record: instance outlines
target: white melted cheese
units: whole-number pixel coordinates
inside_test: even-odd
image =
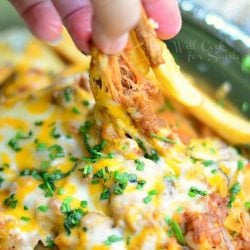
[[[48,237],[52,237],[60,249],[118,250],[129,249],[140,249],[147,250],[156,249],[169,243],[171,238],[167,236],[168,226],[165,221],[166,216],[177,217],[186,211],[201,213],[208,213],[207,196],[212,193],[217,192],[228,196],[228,189],[236,182],[246,186],[244,173],[238,170],[239,159],[245,166],[248,162],[234,150],[218,140],[193,140],[189,146],[179,145],[172,147],[167,155],[156,162],[145,158],[139,154],[140,150],[136,142],[132,139],[121,139],[119,150],[113,149],[114,159],[105,157],[95,162],[81,162],[72,173],[58,180],[54,181],[55,189],[52,197],[45,197],[45,190],[38,187],[45,182],[32,176],[20,176],[20,172],[24,170],[41,170],[41,166],[44,161],[49,161],[48,173],[58,170],[65,174],[72,169],[76,163],[70,160],[70,156],[79,158],[88,156],[83,139],[79,134],[79,129],[84,123],[89,110],[85,107],[76,102],[77,107],[83,115],[78,114],[51,103],[47,105],[48,97],[41,97],[41,102],[30,99],[12,105],[0,106],[0,165],[6,165],[0,175],[4,179],[1,185],[0,200],[3,210],[11,219],[14,223],[6,223],[4,232],[0,232],[0,239],[9,234],[8,242],[0,241],[5,246],[15,246],[22,250],[33,249],[40,239],[46,246]],[[70,236],[66,233],[65,226],[66,215],[61,209],[66,199],[70,199],[70,210],[81,208],[84,213],[77,225],[72,227]],[[136,176],[136,180],[129,182],[121,194],[112,193],[116,184],[113,179],[115,171]],[[51,160],[49,146],[58,145],[63,149],[63,155]],[[107,167],[108,180],[99,179],[100,183],[93,184],[93,175],[102,169],[105,173]],[[16,208],[6,207],[3,202],[14,193],[17,203]],[[189,193],[191,187],[208,192],[204,196],[197,194],[192,198]],[[16,151],[8,144],[11,139],[15,139],[21,151]],[[101,194],[108,187],[111,195],[105,200],[100,200]],[[82,169],[90,164],[92,172],[84,178]],[[30,130],[33,134],[25,139],[16,139],[18,131],[27,136]],[[135,160],[139,160],[144,165],[142,170],[137,169]],[[44,143],[45,149],[38,151],[37,146]],[[138,181],[145,181],[143,187],[138,189]],[[209,166],[204,166],[202,162],[210,160]],[[20,220],[23,215],[31,220],[25,221]],[[98,138],[91,138],[90,142],[98,142]],[[87,203],[87,207],[80,207],[83,201]],[[38,121],[44,121],[40,126],[34,124]],[[38,210],[40,206],[46,207],[45,211]],[[7,220],[0,212],[0,218]],[[53,135],[52,129],[58,136]]]

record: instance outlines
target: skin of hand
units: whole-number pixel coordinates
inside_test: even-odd
[[[115,54],[120,52],[126,45],[128,37],[128,32],[136,25],[140,18],[141,8],[141,3],[149,16],[158,23],[157,33],[160,39],[167,39],[171,38],[177,34],[181,27],[181,17],[178,7],[177,0],[91,0],[9,0],[23,18],[30,29],[37,37],[52,44],[58,42],[61,37],[63,25],[67,28],[77,47],[84,53],[88,53],[89,49],[89,42],[92,40],[101,51],[107,54]]]

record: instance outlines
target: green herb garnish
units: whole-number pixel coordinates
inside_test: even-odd
[[[139,190],[143,189],[143,188],[146,183],[146,181],[144,180],[139,180],[137,183],[136,189]]]
[[[100,195],[100,200],[105,200],[109,199],[110,195],[110,192],[108,188],[105,188]]]
[[[15,194],[11,194],[10,196],[3,201],[3,203],[5,206],[13,209],[16,208],[18,201],[15,197]]]
[[[90,104],[89,100],[85,99],[87,100],[83,100],[82,104],[86,107],[88,107]]]
[[[184,235],[181,228],[177,222],[173,220],[168,216],[166,216],[165,219],[166,225],[167,223],[170,227],[169,236],[170,237],[174,235],[176,238],[179,244],[180,243],[181,245],[185,245],[186,244],[185,240]]]
[[[53,127],[50,133],[50,136],[56,139],[60,138],[62,136],[56,131],[56,127]]]
[[[68,176],[76,169],[77,165],[76,163],[72,168],[72,169],[65,173],[64,173],[60,170],[55,170],[51,172],[42,171],[38,170],[34,170],[26,169],[20,172],[20,176],[31,176],[36,179],[43,182],[38,186],[45,192],[45,197],[52,197],[56,189],[55,182]]]
[[[81,219],[84,215],[85,214],[83,210],[79,208],[78,209],[74,209],[63,213],[65,214],[64,227],[68,235],[72,234],[71,233],[71,228],[76,227],[80,225],[80,221]]]
[[[47,212],[48,210],[48,206],[44,205],[40,205],[37,209],[38,211],[43,212]]]
[[[67,197],[63,202],[60,209],[63,214],[65,215],[64,226],[65,229],[68,235],[72,234],[71,233],[71,228],[75,227],[80,225],[80,220],[85,213],[84,212],[81,208],[75,209],[72,210],[70,204],[73,198],[71,197]]]
[[[45,151],[47,149],[47,145],[43,143],[38,143],[36,147],[36,150],[39,152]]]
[[[108,246],[111,245],[113,243],[118,242],[123,240],[123,237],[119,236],[113,234],[113,235],[108,236],[107,240],[105,240],[104,244]]]
[[[30,218],[25,216],[21,216],[20,219],[26,222],[29,222],[31,219]]]
[[[237,168],[238,170],[242,170],[244,167],[244,162],[241,160],[240,159],[237,163]]]
[[[207,191],[204,191],[200,190],[197,188],[193,186],[194,187],[191,187],[188,193],[189,196],[193,198],[194,197],[196,197],[196,195],[204,196],[207,195]]]
[[[250,201],[246,201],[248,202],[245,202],[245,207],[248,209],[250,209]]]
[[[70,88],[65,88],[63,93],[64,95],[64,99],[67,101],[65,102],[70,102],[72,99],[73,90]]]
[[[55,245],[54,241],[51,236],[48,236],[46,239],[46,243],[47,243],[46,247],[51,247],[49,248],[54,247],[55,247]]]
[[[104,140],[101,141],[101,143],[94,146],[91,146],[89,142],[90,138],[90,130],[92,126],[92,124],[90,121],[86,121],[83,126],[80,127],[80,134],[82,135],[83,141],[87,150],[90,155],[89,157],[83,157],[82,160],[84,160],[88,162],[95,162],[102,158],[113,158],[113,154],[109,154],[105,155],[102,151],[105,147],[106,145],[106,141]]]
[[[79,111],[80,110],[75,107],[73,107],[72,110],[72,112],[79,115],[80,114],[82,113]]]
[[[83,177],[86,177],[92,173],[93,169],[94,168],[90,165],[86,165],[82,168],[78,170],[81,172],[82,172]]]
[[[145,166],[144,162],[139,160],[140,159],[137,159],[135,160],[136,170],[141,171],[143,171]]]
[[[176,141],[175,140],[163,137],[156,134],[151,134],[152,137],[157,139],[163,142],[167,143],[176,144]]]
[[[65,155],[63,148],[59,145],[55,144],[53,145],[48,148],[49,152],[49,156],[51,160],[55,160],[57,158],[63,158]]]
[[[236,197],[237,194],[241,191],[241,187],[239,183],[238,182],[236,183],[231,187],[229,191],[230,193],[229,201],[227,207],[231,208],[232,207],[232,203],[235,201]]]
[[[145,197],[143,200],[144,203],[147,204],[152,201],[152,196],[148,195],[150,196]]]
[[[88,202],[84,200],[82,200],[80,204],[80,205],[82,208],[86,208],[88,206]]]
[[[206,167],[208,167],[214,164],[215,162],[212,160],[205,160],[207,161],[203,161],[202,164]]]
[[[36,121],[33,123],[37,126],[42,126],[44,122],[42,121]]]
[[[159,158],[158,152],[153,149],[150,150],[150,152],[147,152],[147,150],[142,140],[138,138],[135,139],[138,145],[144,152],[144,157],[153,161],[156,162],[160,159]]]

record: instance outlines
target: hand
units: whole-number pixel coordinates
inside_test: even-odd
[[[99,49],[108,54],[114,54],[121,51],[125,47],[128,37],[128,32],[136,25],[139,20],[141,11],[140,0],[50,0],[10,0],[25,21],[32,32],[41,39],[51,43],[55,43],[60,39],[62,31],[62,22],[68,30],[72,37],[77,47],[86,54],[89,50],[89,42],[91,38]],[[157,22],[159,26],[157,30],[158,36],[162,39],[168,39],[176,35],[180,29],[181,25],[181,18],[177,3],[177,0],[141,0],[142,3],[149,17],[153,18]]]

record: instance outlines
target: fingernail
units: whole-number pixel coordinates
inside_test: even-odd
[[[123,50],[127,43],[128,39],[128,34],[126,34],[121,37],[117,39],[113,39],[108,37],[102,36],[102,38],[97,40],[95,43],[100,50],[104,53],[110,55],[112,55],[117,54]]]
[[[58,39],[50,41],[47,41],[45,42],[51,46],[55,46],[59,44],[63,39],[63,36],[60,36]]]

